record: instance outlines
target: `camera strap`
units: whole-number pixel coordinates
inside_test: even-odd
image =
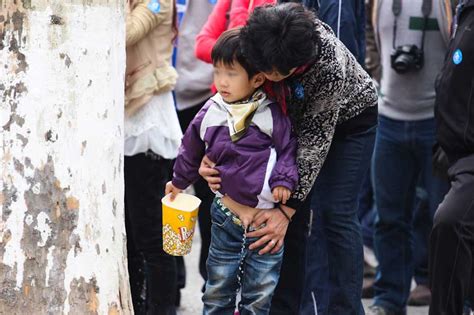
[[[423,0],[422,3],[421,9],[424,19],[422,33],[422,37],[421,50],[424,51],[424,47],[425,35],[429,16],[432,10],[432,0]],[[393,30],[393,39],[392,44],[394,50],[396,47],[396,41],[398,21],[398,17],[400,16],[402,9],[402,0],[392,0],[392,12],[395,17],[394,25]]]

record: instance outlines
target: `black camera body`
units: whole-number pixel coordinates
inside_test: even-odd
[[[419,48],[415,45],[402,45],[404,46],[399,46],[394,49],[391,54],[391,66],[396,72],[400,74],[404,74],[409,72],[418,71],[423,68],[424,62],[424,54],[423,50]]]

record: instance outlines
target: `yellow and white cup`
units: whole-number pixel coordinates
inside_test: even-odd
[[[200,199],[192,195],[181,193],[176,196],[176,197],[172,202],[169,194],[162,198],[162,219],[163,241],[163,250],[169,254],[175,256],[182,256],[186,255],[191,251],[192,243],[192,239],[194,234],[198,213],[199,206],[201,202]]]

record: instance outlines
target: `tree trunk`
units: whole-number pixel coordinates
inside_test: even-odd
[[[124,37],[124,0],[0,0],[0,263],[0,314],[132,314],[127,272],[123,202],[123,93],[125,60]]]

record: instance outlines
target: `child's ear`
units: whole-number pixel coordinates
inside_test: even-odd
[[[265,81],[265,75],[262,73],[257,73],[257,74],[253,76],[252,81],[252,85],[254,88],[258,88],[263,85],[263,84]]]

